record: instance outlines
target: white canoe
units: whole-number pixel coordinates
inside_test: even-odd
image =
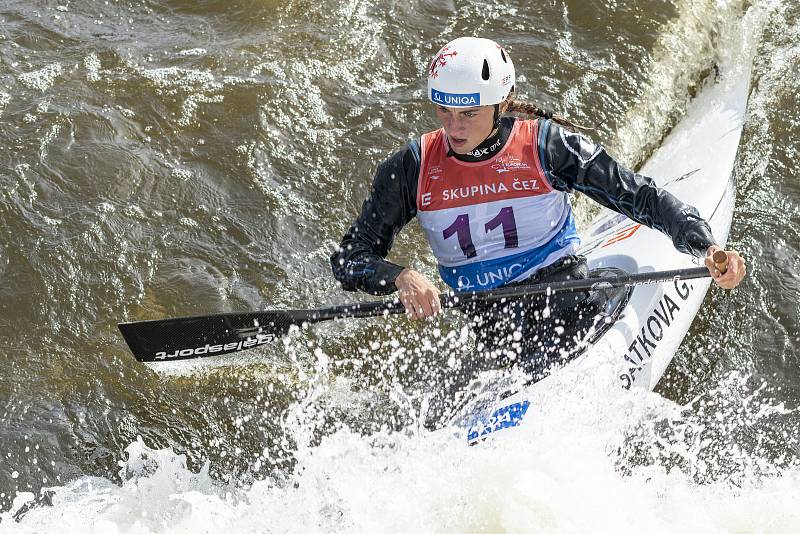
[[[709,287],[710,278],[635,287],[617,320],[596,342],[581,355],[551,375],[506,398],[461,414],[460,420],[470,443],[506,434],[525,423],[525,416],[564,372],[627,389],[634,387],[653,389],[665,371],[689,329]],[[640,171],[685,202],[693,205],[710,224],[714,235],[720,245],[726,244],[731,223],[735,197],[735,183],[732,175],[742,129],[748,94],[749,75],[748,71],[709,84],[690,104],[684,117]],[[587,256],[590,269],[613,267],[632,273],[697,267],[696,259],[675,250],[671,240],[660,232],[640,225],[619,214],[606,210],[595,219],[584,236],[581,253]]]

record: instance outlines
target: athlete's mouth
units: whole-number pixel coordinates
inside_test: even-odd
[[[460,146],[467,142],[467,139],[463,139],[457,138],[451,136],[450,138],[450,142],[452,146]]]

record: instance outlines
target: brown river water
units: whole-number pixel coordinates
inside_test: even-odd
[[[442,1],[69,1],[57,2],[5,0],[0,5],[0,532],[374,532],[669,532],[800,531],[800,323],[800,108],[800,2],[762,0]],[[452,451],[428,444],[421,414],[429,396],[447,377],[449,359],[470,351],[462,319],[451,314],[421,325],[398,317],[323,324],[225,364],[178,367],[167,372],[135,362],[115,327],[123,321],[267,308],[314,308],[365,298],[342,291],[331,275],[328,258],[368,193],[375,165],[411,138],[438,126],[425,94],[427,61],[442,44],[460,35],[486,36],[504,44],[515,59],[520,94],[597,128],[592,135],[620,160],[636,168],[658,146],[724,53],[741,40],[753,60],[750,100],[736,164],[737,196],[730,244],[748,258],[749,276],[735,292],[712,290],[654,396],[609,398],[601,415],[618,425],[593,426],[582,409],[549,418],[536,443],[490,454],[489,448]],[[434,261],[416,222],[401,233],[390,258],[436,277]],[[596,210],[583,198],[575,206],[584,225]]]

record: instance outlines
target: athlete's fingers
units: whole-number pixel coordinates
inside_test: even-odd
[[[415,301],[413,304],[414,314],[413,312],[412,319],[414,320],[418,320],[424,317],[422,308],[421,307],[419,302]]]
[[[415,312],[416,314],[414,303],[413,295],[408,291],[401,290],[399,293],[399,297],[401,302],[404,306],[406,313],[409,317],[414,318]]]
[[[417,301],[415,303],[416,308],[417,312],[417,319],[422,319],[428,316],[428,311],[426,308],[426,303],[422,295],[418,295]]]
[[[416,292],[414,295],[414,305],[417,318],[425,317],[424,298],[422,292]]]
[[[395,283],[399,291],[400,298],[410,318],[415,319],[426,317],[436,314],[440,308],[438,301],[439,291],[426,277],[410,268],[406,268],[400,274],[395,281]]]
[[[709,255],[704,259],[704,263],[713,279],[717,280],[721,275],[720,271],[716,267],[711,256]]]
[[[441,302],[439,296],[439,290],[435,290],[432,292],[431,301],[433,315],[438,315],[441,311]]]
[[[407,268],[398,276],[395,282],[398,289],[398,295],[404,307],[409,318],[414,319],[419,319],[433,316],[441,312],[441,306],[439,297],[440,292],[427,278],[412,269]]]
[[[413,300],[414,312],[413,319],[418,320],[426,317],[426,313],[424,304],[424,300],[420,294],[416,293]]]
[[[422,309],[422,315],[425,317],[430,317],[436,315],[439,311],[440,306],[438,306],[438,290],[432,287],[431,287],[418,296],[420,297],[418,301]]]
[[[742,280],[746,273],[746,266],[743,258],[734,250],[726,251],[728,267],[725,273],[722,273],[714,267],[710,257],[707,257],[705,262],[718,286],[724,289],[734,289]]]

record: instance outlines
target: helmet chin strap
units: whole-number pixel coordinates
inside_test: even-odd
[[[495,130],[500,127],[500,103],[494,104],[493,128],[492,130],[485,140],[492,136]],[[514,92],[514,86],[512,86],[509,92],[504,100],[508,99],[508,96]]]
[[[478,146],[483,143],[488,139],[492,137],[500,126],[500,111],[499,113],[500,103],[494,105],[494,109],[493,124],[492,128],[488,135],[481,142]]]

